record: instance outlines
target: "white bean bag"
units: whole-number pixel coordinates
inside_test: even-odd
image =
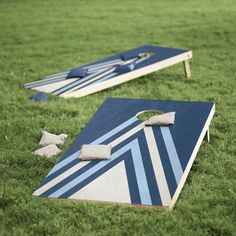
[[[169,113],[165,113],[160,115],[156,115],[151,117],[143,123],[147,126],[158,125],[160,125],[161,126],[174,124],[175,120],[175,112],[167,112]]]
[[[46,131],[42,131],[42,135],[40,140],[39,145],[44,146],[51,144],[61,145],[64,144],[64,143],[67,138],[67,134],[63,134],[57,135],[50,133]]]
[[[111,155],[111,151],[112,147],[109,145],[82,145],[81,147],[80,154],[79,158],[82,160],[105,160],[109,159]]]
[[[61,151],[55,144],[52,144],[48,145],[39,149],[36,150],[32,153],[35,155],[42,156],[51,157],[56,155],[60,153]]]

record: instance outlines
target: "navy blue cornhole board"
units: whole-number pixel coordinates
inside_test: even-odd
[[[215,105],[211,102],[191,102],[132,99],[108,98],[102,105],[80,134],[76,137],[73,143],[48,174],[34,193],[35,196],[41,196],[53,198],[62,198],[121,203],[134,204],[152,206],[173,207],[185,181],[197,152],[209,126],[214,113]],[[108,144],[112,145],[112,154],[110,160],[85,162],[79,160],[80,147],[84,144]],[[175,125],[167,126],[144,126],[142,121],[137,118],[137,114],[146,110],[156,110],[164,112],[176,111]]]
[[[76,97],[85,96],[91,93],[102,90],[108,87],[111,87],[159,70],[178,63],[188,60],[192,57],[192,51],[184,49],[168,48],[151,45],[143,45],[143,46],[129,50],[130,51],[123,52],[104,59],[94,61],[91,63],[85,64],[65,71],[61,71],[47,76],[42,80],[37,81],[25,84],[25,88],[28,88],[43,92],[51,93],[58,96],[67,97],[75,96]]]

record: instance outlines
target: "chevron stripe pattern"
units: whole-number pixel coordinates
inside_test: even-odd
[[[121,53],[114,55],[110,57],[87,64],[82,65],[71,69],[62,71],[46,76],[44,79],[24,84],[25,88],[47,93],[51,93],[57,96],[68,97],[74,96],[77,97],[85,96],[92,93],[120,84],[158,70],[183,61],[188,60],[192,57],[192,52],[188,50],[182,49],[167,48],[151,45],[143,45],[143,46]]]
[[[116,66],[121,65],[127,65],[131,63],[137,65],[146,60],[150,58],[150,56],[145,56],[140,58],[138,57],[124,61],[120,59],[113,60],[88,66],[82,66],[81,68],[87,71],[87,75],[82,78],[67,78],[71,70],[59,72],[55,74],[47,76],[42,80],[26,84],[23,87],[33,89],[43,92],[50,92],[55,95],[65,94],[87,87],[92,86],[101,82],[108,80],[113,77],[118,75],[119,73],[115,72]]]
[[[112,152],[111,159],[100,161],[79,161],[79,150],[59,161],[49,173],[39,187],[34,193],[35,196],[42,196],[52,198],[67,198],[72,199],[95,200],[109,202],[116,202],[132,204],[149,205],[169,206],[174,194],[183,174],[183,170],[175,145],[175,141],[172,137],[171,131],[169,127],[147,127],[134,116],[119,125],[90,143],[93,144],[108,144],[112,145]]]

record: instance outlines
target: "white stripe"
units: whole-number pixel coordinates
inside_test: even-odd
[[[145,171],[139,146],[137,138],[121,148],[111,155],[111,158],[108,160],[98,162],[95,166],[91,167],[91,168],[60,188],[51,194],[50,193],[49,197],[56,198],[61,196],[86,179],[116,159],[129,150],[131,150],[132,154],[132,158],[135,158],[134,162],[134,166],[138,185],[140,197],[141,199],[141,204],[150,205],[152,204],[150,194],[146,177]]]
[[[59,89],[54,91],[54,92],[52,93],[56,95],[61,94],[77,85],[84,83],[84,81],[90,80],[90,79],[94,78],[94,77],[99,75],[107,70],[108,69],[100,69],[102,70],[97,70],[97,71],[91,74],[87,75],[84,77],[78,80],[77,82],[69,84],[66,86],[62,87]]]
[[[115,65],[123,60],[119,59],[112,59],[114,60],[99,63],[87,66],[84,66],[84,68],[89,70],[97,68],[101,68],[105,66]]]
[[[55,90],[67,85],[68,84],[69,84],[78,80],[78,78],[71,78],[73,79],[68,79],[57,82],[49,83],[51,84],[41,85],[37,86],[32,88],[31,89],[43,92],[48,93],[55,91]]]
[[[160,157],[159,151],[157,146],[156,143],[155,137],[153,132],[152,127],[147,127],[147,125],[144,129],[144,131],[146,138],[147,143],[151,159],[153,168],[155,175],[159,191],[163,207],[164,206],[169,206],[171,202],[171,198],[169,190],[164,171]]]
[[[183,174],[183,170],[181,165],[177,151],[169,128],[170,127],[162,126],[160,128],[164,141],[169,158],[174,174],[177,185],[178,185]]]
[[[53,74],[46,76],[45,79],[50,78],[52,78],[56,76],[65,75],[69,73],[70,71],[71,70],[66,70],[68,71],[65,71]]]
[[[141,130],[144,126],[144,122],[141,123],[135,127],[119,137],[111,142],[110,144],[113,148],[114,147],[122,142],[136,133]]]
[[[135,172],[136,177],[139,191],[140,198],[141,200],[141,204],[146,205],[152,205],[152,202],[149,189],[146,175],[142,157],[140,149],[140,146],[137,138],[134,140],[133,141],[135,145],[131,146],[131,153],[133,161]]]
[[[81,162],[80,161],[79,163],[69,169],[53,179],[44,185],[42,186],[34,192],[34,195],[38,196],[39,195],[51,188],[55,185],[62,181],[62,180],[66,178],[78,170],[78,167],[80,170]],[[108,144],[110,145],[113,147],[114,147],[122,142],[136,133],[144,127],[144,123],[141,123],[132,129],[121,136],[110,143]],[[85,164],[88,164],[90,162],[85,162]],[[79,156],[78,154],[77,159]]]
[[[59,79],[66,78],[66,75],[63,75],[59,76],[55,78],[46,78],[32,82],[24,84],[24,87],[29,87],[40,84],[43,84],[47,82],[54,81],[55,79]]]
[[[99,176],[88,184],[83,187],[69,197],[67,198],[72,199],[77,199],[86,200],[99,201],[112,202],[123,203],[127,203],[131,204],[131,202],[129,188],[124,161],[121,161],[121,162],[111,168],[101,175]]]
[[[38,196],[42,194],[44,192],[51,188],[58,183],[72,174],[79,170],[90,162],[91,161],[82,161],[75,165],[71,168],[59,175],[55,178],[44,185],[40,188],[36,190],[33,194],[33,195]]]
[[[89,144],[99,144],[103,142],[109,138],[116,134],[127,127],[132,124],[139,119],[135,116],[133,117],[132,117],[126,121],[108,132],[95,140],[91,143]],[[62,160],[59,161],[51,170],[48,174],[47,177],[53,173],[77,158],[78,154],[79,154],[79,150],[78,150],[71,155]]]
[[[97,76],[93,78],[88,80],[89,81],[84,82],[61,93],[60,95],[64,94],[68,94],[72,92],[81,88],[82,87],[87,87],[91,86],[98,82],[98,83],[101,82],[99,79],[103,79],[102,77],[105,76],[104,78],[105,79],[107,78],[106,76],[114,76],[114,74],[108,75],[111,73],[115,70],[115,67],[112,67],[109,71],[105,71],[104,73]],[[131,62],[135,60],[136,59],[132,59],[130,60],[124,61],[126,62],[121,61],[119,64],[126,64]],[[105,67],[107,68],[103,68],[105,69],[109,69],[111,67]],[[96,81],[97,82],[93,83],[92,82]],[[91,85],[90,84],[91,82]],[[89,86],[86,86],[87,85]]]
[[[92,83],[92,82],[97,80],[102,77],[114,71],[115,68],[114,68],[110,69],[110,70],[103,73],[99,75],[94,77],[95,78],[89,79],[89,80],[78,85],[68,90],[67,90],[61,94],[66,94],[76,90],[82,87],[83,87],[88,84]]]

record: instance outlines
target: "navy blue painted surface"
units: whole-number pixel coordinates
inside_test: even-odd
[[[66,78],[68,79],[69,78],[79,78],[77,77],[81,78],[85,77],[87,75],[87,71],[84,69],[80,67],[75,67],[77,68],[72,69],[68,74]]]
[[[163,139],[161,134],[160,127],[156,126],[151,128],[153,128],[154,135],[158,141],[158,148],[164,172],[169,174],[167,175],[166,176],[166,180],[169,188],[170,194],[173,198],[173,196],[177,187],[177,185],[173,171],[169,158],[168,157],[167,159],[168,155]]]
[[[181,171],[181,176],[186,167],[208,117],[214,104],[210,102],[194,102],[168,101],[133,99],[108,98],[103,104],[84,129],[67,151],[55,167],[60,166],[46,177],[40,186],[44,185],[80,162],[78,155],[78,150],[80,150],[82,144],[88,144],[101,137],[108,133],[110,137],[100,142],[106,144],[111,142],[132,129],[143,121],[131,118],[136,117],[137,113],[147,110],[157,110],[165,112],[176,111],[175,125],[168,126],[168,131],[172,134],[168,137],[172,139],[177,152],[178,163],[173,161],[174,155],[167,153],[171,148],[163,138],[166,134],[163,131],[163,127],[153,126],[152,129],[160,156],[162,166],[165,176],[170,196],[172,198],[180,181],[175,176],[177,163]],[[124,160],[131,201],[134,204],[143,204],[144,198],[140,187],[143,186],[138,180],[139,173],[135,173],[135,168],[139,159],[135,159],[140,157],[143,166],[144,172],[141,173],[142,179],[145,179],[151,205],[162,205],[163,201],[160,194],[162,190],[157,182],[157,177],[154,172],[154,168],[147,141],[143,128],[112,148],[112,155],[136,140],[139,146],[134,147],[140,149],[140,154],[135,155],[128,149],[122,154],[110,162],[107,162],[90,175],[78,182],[78,178],[101,162],[99,161],[92,161],[77,171],[68,176],[41,194],[41,196],[50,197],[67,198],[69,197],[119,163]],[[110,136],[110,131],[118,127],[125,122],[127,123],[127,119],[129,125]]]
[[[128,64],[122,65],[117,65],[115,71],[113,72],[122,73],[126,73],[132,71],[135,67],[136,66],[132,63]]]
[[[156,179],[153,168],[149,151],[148,152],[148,148],[143,129],[141,132],[137,133],[137,137],[139,138],[139,142],[142,148],[140,150],[142,155],[144,167],[146,171],[145,173],[146,173],[149,189],[153,205],[162,205],[158,189]]]
[[[120,58],[123,60],[127,60],[138,57],[139,56],[139,52],[138,54],[137,50],[131,50],[120,54]]]
[[[137,114],[139,112],[145,110],[159,110],[165,112],[176,111],[175,124],[169,127],[178,153],[180,157],[181,164],[184,170],[200,134],[213,105],[213,102],[192,102],[170,101],[149,100],[135,99],[107,98],[103,104],[80,134],[76,138],[74,142],[64,155],[61,160],[69,156],[78,150],[79,150],[81,145],[86,143],[90,143],[101,136]],[[114,138],[119,137],[121,134],[117,134]],[[141,121],[137,121],[137,123],[141,123]]]
[[[44,93],[41,92],[34,95],[32,95],[29,99],[35,102],[44,102],[48,101],[48,96]]]
[[[111,60],[118,59],[127,60],[135,57],[143,53],[149,53],[153,54],[150,58],[142,62],[135,66],[134,70],[153,64],[169,58],[172,57],[179,55],[188,51],[190,50],[182,49],[168,48],[151,45],[143,45],[143,46],[124,52],[120,53],[104,59],[95,61],[91,63],[82,65],[80,67],[76,67],[76,69],[81,68],[99,63],[104,62],[110,61]],[[126,71],[121,71],[117,74],[120,75],[128,72]]]

